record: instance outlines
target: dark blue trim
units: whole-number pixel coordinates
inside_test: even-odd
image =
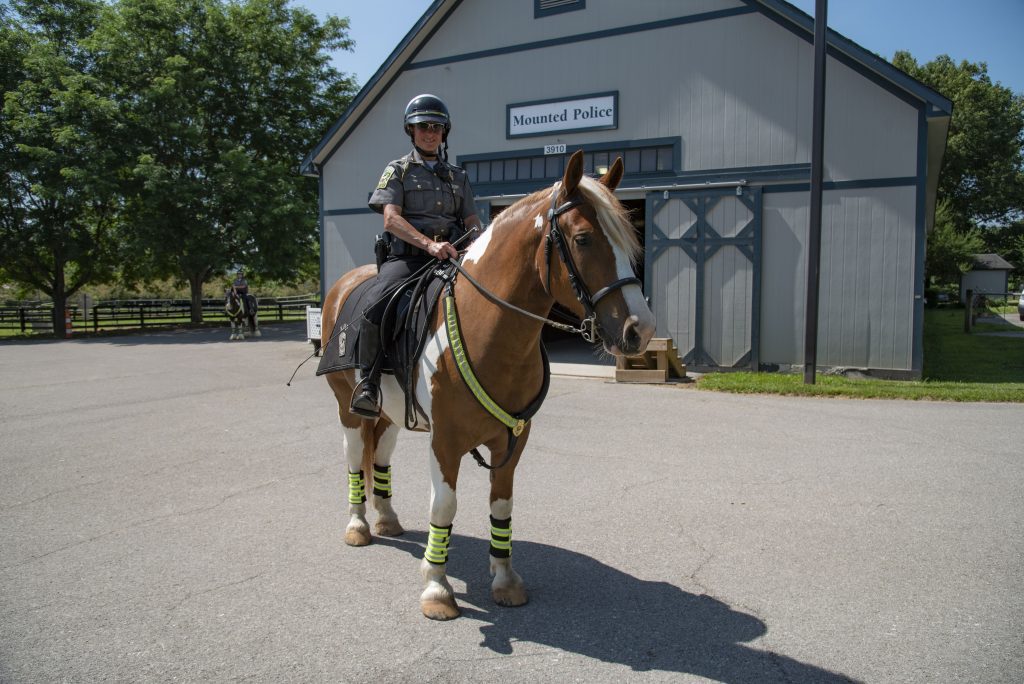
[[[367,207],[358,207],[356,208],[351,208],[333,209],[325,211],[321,210],[321,214],[324,216],[336,216],[351,215],[370,214],[375,213],[373,210]]]
[[[745,181],[749,184],[805,179],[809,177],[809,164],[786,164],[782,165],[674,173],[670,172],[661,173],[627,174],[619,186],[618,190],[646,190],[649,186],[688,185],[699,183],[735,182]],[[474,191],[480,196],[529,194],[547,185],[542,179],[532,179],[528,181],[518,181],[474,184]],[[859,182],[865,187],[884,187],[890,185],[908,185],[908,182],[891,182],[887,179],[877,180],[844,182],[846,187],[860,187]],[[780,186],[764,185],[764,192],[768,192],[770,187],[776,192],[808,191],[808,184],[794,183]],[[898,181],[905,179],[890,179]],[[484,160],[489,159],[485,154]]]
[[[681,157],[681,140],[680,136],[668,137],[581,144],[567,144],[567,156],[578,149],[587,152],[594,152],[643,148],[673,146],[674,150],[674,168],[679,168]],[[535,147],[516,150],[464,155],[457,156],[457,166],[464,167],[465,163],[477,161],[495,161],[505,159],[544,156],[544,147]]]
[[[927,168],[927,141],[928,137],[925,111],[923,107],[919,112],[918,153],[915,240],[913,334],[911,371],[919,379],[923,371],[923,326],[926,246]]]
[[[517,103],[506,104],[506,139],[513,139],[531,137],[543,137],[547,136],[601,130],[613,130],[618,128],[619,116],[619,91],[608,91],[597,93]],[[534,105],[576,101],[590,98],[607,97],[612,96],[613,102],[613,123],[609,125],[601,125],[567,129],[555,129],[531,133],[511,134],[511,110],[516,107],[525,107]]]
[[[916,186],[918,182],[918,176],[900,177],[856,180],[846,181],[824,181],[823,190],[861,189]],[[809,183],[793,183],[777,185],[765,185],[763,189],[764,193],[780,193],[803,192],[809,191],[810,187]]]
[[[406,66],[407,70],[419,69],[496,56],[606,38],[700,22],[754,13],[757,9],[740,7],[730,9],[707,12],[698,14],[610,29],[516,45],[479,51],[413,63]]]
[[[318,219],[319,229],[320,249],[319,262],[320,268],[319,272],[320,276],[320,302],[325,302],[326,284],[323,277],[325,270],[326,257],[325,240],[324,187],[324,180],[322,174],[317,173],[318,183],[318,196],[319,214]]]
[[[541,7],[541,0],[534,0],[534,17],[535,19],[577,10],[582,10],[586,8],[586,0],[573,0],[552,8],[545,8]]]
[[[827,29],[828,54],[842,63],[904,101],[916,107],[924,102],[936,108],[940,116],[950,116],[952,112],[952,102],[939,93],[853,41],[832,29]],[[749,6],[804,40],[813,44],[814,28],[814,18],[782,0],[741,0]]]

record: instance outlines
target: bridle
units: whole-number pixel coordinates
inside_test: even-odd
[[[545,240],[545,263],[546,275],[544,279],[546,295],[552,296],[550,287],[552,270],[551,263],[552,254],[556,248],[566,269],[569,282],[578,300],[586,312],[579,332],[586,341],[592,343],[603,336],[596,315],[596,307],[599,301],[616,290],[631,284],[642,285],[641,281],[634,276],[619,279],[600,289],[592,295],[583,280],[576,265],[563,233],[559,226],[558,218],[574,208],[583,204],[577,192],[561,205],[557,205],[559,190],[557,186],[553,191],[551,208],[548,213],[549,230]]]

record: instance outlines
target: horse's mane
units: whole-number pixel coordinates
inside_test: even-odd
[[[641,246],[629,217],[629,211],[615,198],[614,193],[604,185],[588,176],[582,176],[579,187],[597,213],[599,221],[609,241],[628,255],[631,261],[635,263],[641,252]]]
[[[584,175],[580,181],[579,188],[589,204],[593,207],[603,230],[610,243],[624,252],[635,264],[641,253],[642,249],[629,217],[629,212],[615,197],[612,191],[595,179]],[[545,188],[522,199],[496,218],[494,223],[517,222],[525,220],[536,211],[536,204],[550,204],[551,192],[560,182],[549,188]]]

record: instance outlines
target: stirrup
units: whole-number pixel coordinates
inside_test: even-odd
[[[381,399],[379,386],[373,383],[368,382],[368,378],[363,378],[354,388],[349,408],[351,412],[366,418],[379,418],[381,409]]]

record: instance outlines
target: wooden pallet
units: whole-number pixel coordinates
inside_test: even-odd
[[[671,338],[652,338],[646,350],[642,355],[631,357],[618,357],[616,364],[615,378],[617,382],[655,383],[668,381],[670,377],[681,378],[686,378],[686,366],[681,361]]]

